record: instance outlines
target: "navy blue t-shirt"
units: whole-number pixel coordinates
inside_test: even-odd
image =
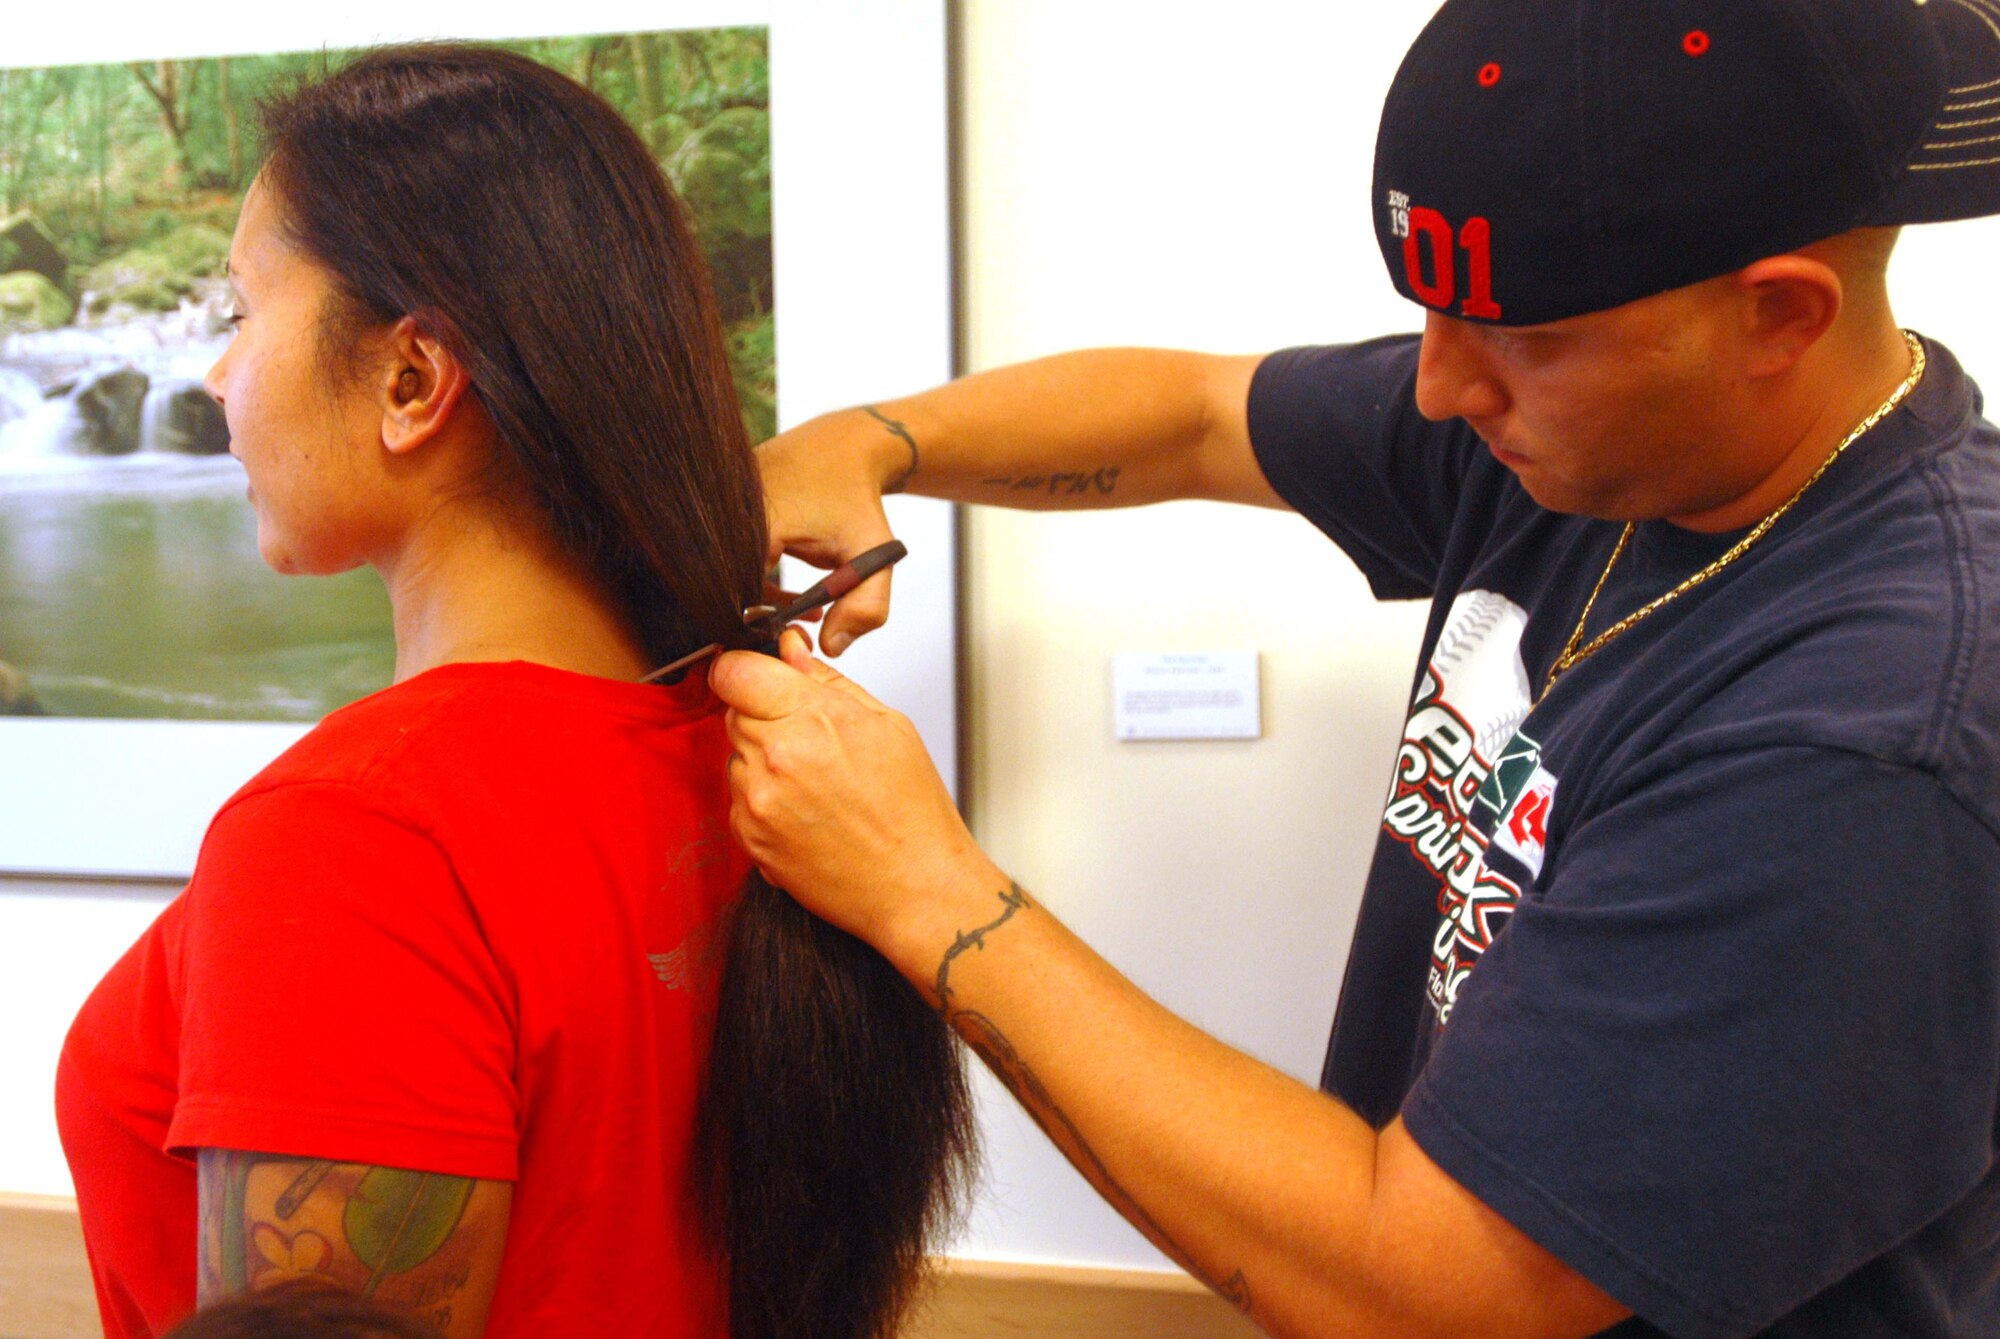
[[[1538,693],[1615,547],[1622,525],[1544,511],[1462,422],[1429,423],[1414,408],[1417,341],[1412,337],[1273,354],[1255,375],[1248,413],[1257,458],[1276,491],[1353,556],[1379,597],[1433,599],[1415,692],[1347,969],[1323,1085],[1380,1127],[1398,1114],[1427,1155],[1483,1201],[1637,1313],[1616,1335],[2000,1335],[2000,1176],[1994,1171],[2000,1094],[2000,439],[1952,355],[1930,343],[1928,375],[1899,409],[1850,447],[1772,530],[1736,562],[1628,629]],[[1724,553],[1741,535],[1700,536],[1662,521],[1640,524],[1590,616],[1591,637]]]

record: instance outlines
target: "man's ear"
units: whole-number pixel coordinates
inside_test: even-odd
[[[382,413],[382,438],[385,448],[395,455],[411,451],[435,437],[450,422],[470,384],[469,376],[451,351],[412,316],[401,317],[389,334],[378,389]]]
[[[1743,331],[1747,346],[1746,372],[1753,377],[1771,377],[1790,371],[1833,325],[1843,307],[1846,292],[1836,269],[1811,255],[1793,253],[1760,260],[1739,272],[1735,278],[1742,301]]]

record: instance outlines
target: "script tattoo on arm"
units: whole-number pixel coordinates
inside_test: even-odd
[[[883,425],[886,429],[905,443],[909,452],[909,460],[906,468],[883,488],[883,494],[894,494],[902,492],[919,468],[919,453],[917,443],[905,424],[884,415],[875,406],[862,406],[863,411]]]
[[[204,1305],[234,1293],[292,1279],[311,1278],[400,1306],[450,1339],[482,1334],[504,1240],[512,1188],[505,1183],[401,1169],[222,1149],[202,1149],[198,1159],[200,1222],[198,1295]]]
[[[1122,468],[1117,466],[1105,466],[1092,471],[993,477],[981,480],[981,485],[990,489],[1012,493],[1025,492],[1039,494],[1054,498],[1109,496],[1115,491]]]
[[[1248,1282],[1240,1268],[1222,1280],[1203,1269],[1115,1178],[1033,1069],[991,1019],[975,1010],[956,1007],[949,978],[955,961],[966,952],[986,949],[987,939],[1020,913],[1035,910],[1035,904],[1017,884],[1011,884],[997,895],[1004,909],[993,921],[957,934],[938,965],[934,988],[941,1014],[1037,1122],[1047,1136],[1111,1206],[1143,1232],[1195,1278],[1249,1316],[1253,1303]]]

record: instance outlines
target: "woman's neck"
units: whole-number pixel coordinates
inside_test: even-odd
[[[412,532],[393,556],[374,562],[390,593],[397,652],[395,678],[398,683],[443,664],[523,660],[600,677],[636,680],[653,667],[623,613],[603,589],[541,531],[515,524],[472,502],[441,507]]]

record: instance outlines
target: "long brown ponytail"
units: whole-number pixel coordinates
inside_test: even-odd
[[[468,367],[475,392],[563,544],[623,602],[657,664],[705,643],[747,644],[741,613],[760,594],[765,540],[761,493],[728,371],[707,274],[679,202],[638,136],[609,104],[553,70],[498,48],[439,44],[381,49],[265,105],[266,181],[291,239],[330,271],[360,324],[416,315]],[[881,958],[753,875],[732,918],[712,1056],[699,1115],[700,1211],[730,1266],[731,1330],[736,1339],[880,1339],[893,1333],[923,1259],[962,1198],[974,1140],[962,1063],[943,1023]]]

